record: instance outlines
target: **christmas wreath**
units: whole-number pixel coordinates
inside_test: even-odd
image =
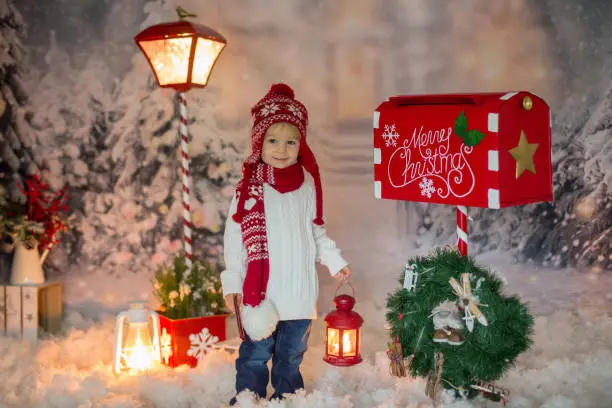
[[[429,257],[417,257],[409,259],[401,278],[402,287],[390,294],[387,303],[388,310],[386,317],[390,327],[392,337],[410,363],[408,368],[413,376],[428,377],[428,387],[433,376],[443,388],[456,390],[458,395],[469,398],[476,396],[482,389],[477,385],[499,379],[516,361],[516,357],[530,347],[533,318],[517,296],[506,296],[501,293],[503,282],[488,270],[476,264],[473,259],[450,249],[437,249]]]

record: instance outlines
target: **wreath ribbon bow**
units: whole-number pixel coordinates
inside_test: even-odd
[[[463,273],[461,276],[461,284],[453,277],[449,278],[449,283],[453,289],[454,294],[459,297],[459,303],[464,312],[464,319],[468,330],[472,332],[474,328],[474,321],[476,320],[484,326],[488,326],[488,321],[478,306],[482,306],[477,299],[471,292],[470,273]]]

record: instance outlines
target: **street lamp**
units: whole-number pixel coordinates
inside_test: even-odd
[[[192,264],[191,230],[190,185],[187,122],[187,103],[184,93],[194,87],[199,88],[206,87],[212,69],[217,59],[227,42],[219,33],[210,28],[183,20],[188,16],[196,16],[187,13],[179,7],[177,11],[180,21],[155,25],[145,29],[135,37],[135,41],[147,59],[154,73],[158,85],[163,88],[172,88],[179,92],[180,116],[182,193],[184,226],[184,246],[187,268],[190,272]]]

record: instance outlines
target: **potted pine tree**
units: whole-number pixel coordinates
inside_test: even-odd
[[[209,262],[193,260],[191,271],[187,273],[187,267],[184,253],[180,253],[174,257],[171,265],[164,263],[157,268],[153,285],[153,293],[161,305],[158,312],[160,320],[160,344],[163,364],[172,367],[186,364],[192,367],[197,366],[198,360],[202,359],[215,343],[226,340],[226,319],[229,315],[225,309],[219,274],[213,268]]]

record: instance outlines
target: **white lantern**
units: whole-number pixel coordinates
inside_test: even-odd
[[[159,327],[159,316],[153,311],[147,310],[142,302],[135,302],[130,304],[130,309],[126,311],[121,312],[117,317],[113,351],[113,370],[117,374],[123,371],[140,372],[145,371],[153,367],[154,364],[160,362]]]

